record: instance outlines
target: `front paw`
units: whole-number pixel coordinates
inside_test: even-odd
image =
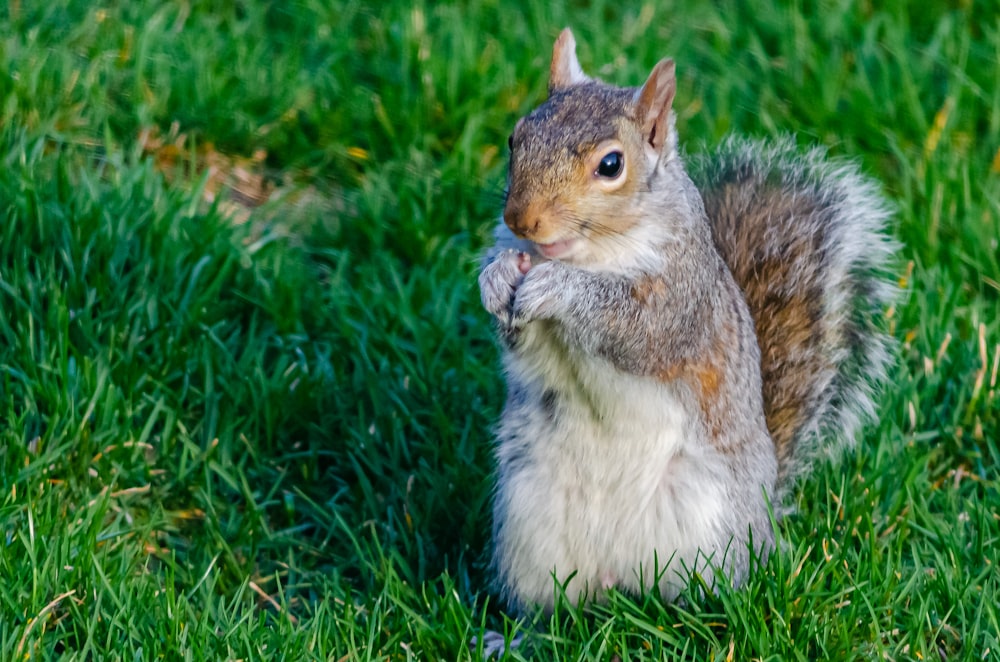
[[[494,260],[485,266],[479,276],[479,283],[482,303],[485,309],[499,321],[502,326],[507,327],[510,323],[511,314],[516,291],[530,267],[530,257],[525,253],[509,249],[497,255]]]
[[[531,269],[517,288],[513,304],[511,322],[513,327],[518,328],[534,320],[558,318],[562,315],[570,299],[570,280],[567,276],[569,267],[560,262],[547,262]]]

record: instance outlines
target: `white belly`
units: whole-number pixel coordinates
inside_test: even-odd
[[[680,404],[676,385],[622,373],[600,358],[551,359],[559,353],[544,351],[509,358],[508,375],[513,386],[524,389],[524,400],[516,409],[517,420],[510,420],[510,407],[500,427],[498,454],[501,472],[497,495],[497,560],[502,580],[519,602],[552,606],[554,577],[567,586],[566,595],[574,602],[583,596],[598,597],[602,588],[614,586],[634,591],[655,586],[669,598],[675,596],[688,570],[705,567],[697,552],[722,554],[719,541],[728,539],[723,517],[728,499],[729,471],[706,439],[697,413]],[[545,392],[559,392],[546,403]]]

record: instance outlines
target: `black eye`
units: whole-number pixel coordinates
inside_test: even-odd
[[[605,155],[601,160],[595,173],[600,176],[611,179],[618,177],[622,171],[624,163],[624,155],[619,151],[612,151]]]
[[[514,145],[514,141],[513,134],[510,134],[508,138],[508,149],[513,150]]]

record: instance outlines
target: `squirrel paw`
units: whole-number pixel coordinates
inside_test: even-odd
[[[511,322],[513,327],[518,328],[531,321],[539,319],[550,319],[559,316],[562,304],[567,300],[567,280],[564,276],[567,268],[564,264],[557,262],[546,262],[531,269],[517,288],[513,302]]]
[[[485,309],[498,320],[502,327],[509,328],[515,295],[517,289],[531,268],[530,256],[526,253],[509,249],[497,255],[493,261],[484,267],[479,276],[479,283],[482,303]]]

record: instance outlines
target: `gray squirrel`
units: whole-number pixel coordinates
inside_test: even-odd
[[[554,44],[547,101],[518,122],[509,140],[510,156],[504,212],[479,277],[482,303],[498,324],[508,395],[496,433],[497,480],[494,501],[493,562],[501,596],[511,610],[551,609],[560,589],[571,602],[600,600],[610,586],[631,593],[653,590],[674,600],[692,572],[738,584],[745,579],[754,553],[765,557],[775,544],[771,512],[780,512],[790,489],[819,459],[851,444],[861,424],[876,417],[873,396],[890,360],[890,339],[878,329],[878,318],[895,293],[885,269],[894,247],[885,230],[890,213],[876,186],[850,165],[830,161],[820,147],[801,152],[790,138],[769,143],[730,139],[714,153],[685,160],[679,151],[673,106],[676,84],[674,61],[660,60],[641,88],[617,88],[586,76],[578,63],[573,34],[566,28]]]

